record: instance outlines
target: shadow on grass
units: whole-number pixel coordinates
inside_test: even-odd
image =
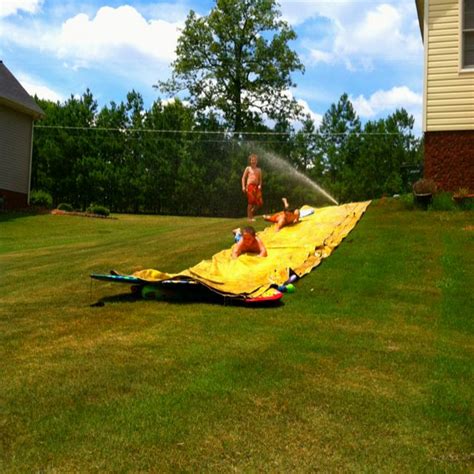
[[[104,297],[99,299],[95,302],[90,304],[91,307],[102,307],[106,305],[104,304],[111,303],[134,303],[142,299],[137,296],[131,293],[125,293],[116,295]]]
[[[157,303],[162,302],[170,303],[178,305],[184,305],[202,303],[224,306],[235,306],[253,308],[274,308],[283,306],[284,304],[281,300],[273,301],[245,302],[245,300],[223,296],[217,293],[209,291],[200,291],[202,292],[193,291],[187,293],[183,291],[169,291],[160,295],[155,298],[142,298],[140,292],[123,293],[104,297],[89,305],[92,307],[102,307],[107,304],[116,303],[135,303],[141,301],[153,301]]]
[[[44,214],[49,214],[49,211],[45,210],[40,211],[32,209],[27,209],[25,210],[14,211],[12,210],[0,210],[0,223],[27,217],[31,217]]]

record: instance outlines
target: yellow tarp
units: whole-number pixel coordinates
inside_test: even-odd
[[[272,225],[258,234],[267,248],[268,256],[264,258],[249,254],[245,254],[236,259],[231,259],[231,247],[214,255],[211,260],[204,260],[192,267],[177,274],[170,274],[151,269],[135,272],[134,276],[146,281],[155,282],[167,279],[180,279],[185,278],[199,282],[224,295],[256,297],[262,296],[273,284],[282,285],[288,278],[291,270],[299,276],[306,274],[319,264],[323,258],[327,258],[354,227],[361,217],[370,203],[369,201],[315,209],[313,214],[304,218],[297,224],[284,228],[278,233]]]

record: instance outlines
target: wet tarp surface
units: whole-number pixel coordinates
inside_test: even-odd
[[[250,254],[244,254],[235,259],[231,257],[231,247],[216,254],[209,260],[204,260],[192,267],[176,274],[171,274],[152,269],[135,272],[133,276],[151,282],[173,279],[186,279],[198,282],[224,295],[256,298],[262,296],[273,285],[282,285],[289,277],[292,271],[300,277],[309,272],[333,251],[355,226],[371,202],[367,202],[353,203],[316,209],[314,213],[304,218],[298,223],[276,232],[273,224],[258,234],[268,250],[268,257],[260,257]]]

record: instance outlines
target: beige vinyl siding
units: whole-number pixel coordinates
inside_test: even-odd
[[[460,64],[460,12],[461,0],[429,0],[428,25],[428,37],[424,39],[427,50],[426,107],[426,120],[425,127],[426,131],[459,130],[474,130],[474,72],[461,71]]]
[[[32,127],[32,117],[0,105],[0,189],[2,189],[27,194],[29,190],[29,176],[31,147]]]

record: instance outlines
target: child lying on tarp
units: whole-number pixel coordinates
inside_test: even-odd
[[[288,202],[286,198],[282,198],[284,206],[284,210],[272,215],[263,215],[264,220],[275,223],[275,227],[277,232],[287,225],[293,224],[298,222],[300,217],[300,213],[299,209],[290,210]]]
[[[238,241],[234,246],[232,250],[232,258],[236,258],[243,253],[254,253],[261,257],[267,257],[267,251],[261,239],[257,236],[254,228],[250,226],[242,228],[241,237]]]

